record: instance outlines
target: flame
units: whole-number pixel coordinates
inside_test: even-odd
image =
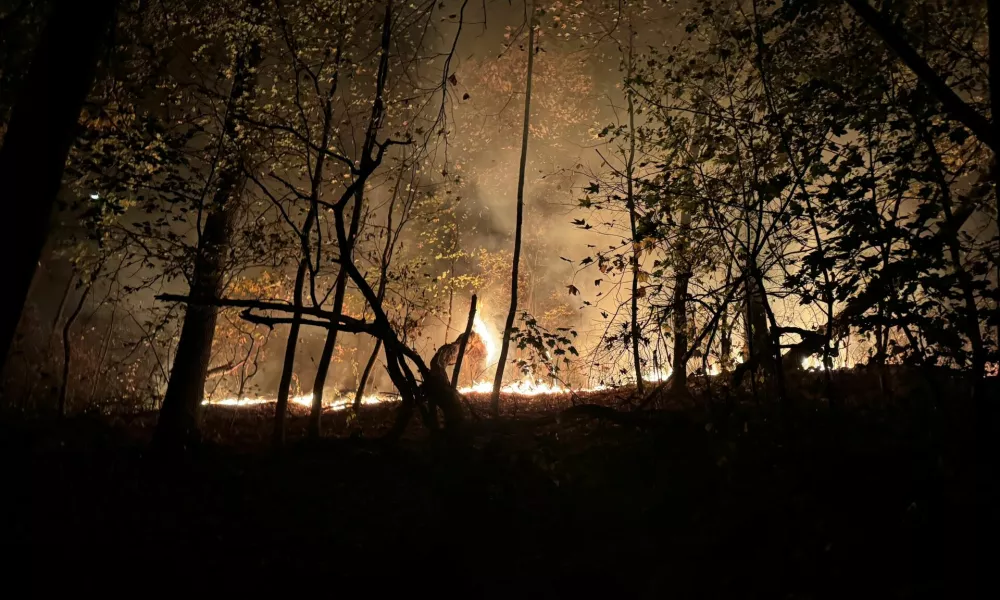
[[[499,359],[499,349],[495,338],[490,330],[480,316],[480,311],[477,311],[474,319],[473,330],[483,341],[487,353],[486,364],[493,364]]]
[[[529,377],[517,381],[506,384],[501,388],[501,392],[506,393],[529,396],[549,394],[557,394],[566,393],[571,390],[562,386],[557,383],[537,382]],[[488,381],[479,381],[471,386],[460,388],[459,392],[464,393],[474,393],[487,394],[492,392],[493,387],[493,383]]]
[[[202,405],[233,406],[240,407],[276,403],[276,398],[264,398],[260,397],[252,398],[245,397],[241,398],[232,397],[217,399],[207,399],[203,401]],[[324,406],[327,410],[338,411],[344,410],[353,406],[353,397],[345,396],[338,396],[329,401],[324,400]],[[369,394],[362,397],[362,405],[369,405],[392,401],[394,397],[375,394]],[[289,402],[308,407],[312,406],[313,394],[298,395],[289,398]]]
[[[522,395],[537,395],[565,393],[571,391],[556,382],[536,382],[533,376],[527,375],[516,381],[506,384],[501,388],[501,392]],[[477,311],[473,324],[473,330],[482,340],[486,350],[486,365],[492,365],[498,363],[500,351],[498,340],[490,328],[481,317],[481,311]],[[493,388],[493,381],[479,380],[472,385],[458,389],[462,393],[491,393]]]
[[[642,377],[645,382],[656,383],[666,381],[672,375],[672,368],[668,366],[665,368],[655,368],[643,373]]]

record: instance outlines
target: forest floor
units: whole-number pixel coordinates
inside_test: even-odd
[[[564,412],[574,398],[505,399],[505,417],[470,421],[468,438],[461,448],[428,443],[419,428],[394,448],[372,440],[391,422],[392,406],[367,406],[355,421],[346,412],[329,414],[324,424],[328,435],[320,444],[304,442],[305,412],[296,410],[289,424],[289,445],[277,454],[267,447],[270,408],[209,408],[204,416],[208,442],[182,464],[166,464],[149,455],[146,446],[154,418],[79,417],[56,422],[5,419],[0,426],[4,498],[14,506],[2,512],[4,571],[31,579],[35,590],[67,581],[53,574],[144,574],[167,586],[187,579],[242,587],[275,577],[294,585],[315,583],[333,592],[356,590],[380,596],[399,590],[446,597],[521,597],[828,598],[975,597],[976,523],[971,445],[958,399],[948,411],[935,402],[848,403],[833,413],[800,390],[790,427],[774,407],[742,396],[723,401],[702,395],[624,420]],[[616,405],[629,397],[625,390],[586,397],[588,403]]]

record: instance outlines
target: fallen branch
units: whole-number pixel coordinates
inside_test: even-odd
[[[295,307],[291,304],[282,302],[272,302],[224,298],[196,298],[189,296],[173,294],[163,294],[155,296],[158,301],[177,302],[195,305],[208,306],[246,308],[240,316],[248,321],[266,325],[292,323],[292,318],[276,318],[254,315],[251,310],[275,311],[287,313],[299,313],[324,319],[324,321],[305,320],[299,319],[299,323],[328,328],[336,326],[338,330],[356,333],[367,333],[376,334],[374,324],[342,315],[317,307]]]

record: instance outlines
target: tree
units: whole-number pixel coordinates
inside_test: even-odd
[[[254,77],[261,60],[260,42],[254,37],[256,33],[251,29],[247,39],[242,40],[233,69],[233,79],[222,125],[222,137],[218,149],[220,166],[214,194],[208,206],[199,206],[197,211],[209,213],[199,233],[190,288],[190,297],[212,301],[221,297],[228,266],[233,224],[240,207],[242,191],[245,184],[244,167],[247,151],[245,139],[240,139],[237,127],[247,114],[247,104],[252,102],[256,85]],[[204,396],[217,320],[218,308],[210,303],[203,304],[195,303],[187,307],[165,397],[163,401],[154,441],[162,447],[180,447],[197,437],[198,412]]]
[[[0,368],[5,363],[31,282],[48,233],[50,216],[60,187],[67,156],[75,135],[81,106],[94,78],[99,53],[113,20],[117,0],[98,0],[88,3],[71,0],[59,1],[41,39],[0,148],[0,180],[4,181],[4,194],[12,223],[17,223],[18,235],[6,235],[0,250],[13,261],[11,288],[8,293],[10,310],[0,320]]]
[[[518,180],[515,234],[511,274],[511,300],[505,324],[498,363],[491,398],[491,413],[498,417],[500,408],[500,392],[503,381],[504,370],[518,305],[518,279],[521,248],[521,241],[524,205],[524,186],[530,121],[531,89],[535,50],[535,8],[528,4],[528,42],[527,49],[528,55],[520,162]]]

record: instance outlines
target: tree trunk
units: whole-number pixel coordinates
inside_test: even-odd
[[[317,369],[313,385],[313,394],[308,429],[308,435],[310,439],[318,439],[321,432],[322,406],[324,390],[331,360],[336,346],[338,329],[331,327],[328,331]],[[332,312],[337,315],[341,315],[346,289],[347,279],[346,272],[341,268],[336,280]]]
[[[640,333],[638,321],[638,309],[641,246],[641,241],[638,236],[637,225],[638,217],[633,186],[635,153],[636,149],[634,95],[631,90],[626,90],[629,124],[629,151],[626,167],[626,200],[629,213],[632,248],[631,266],[632,270],[630,324],[631,344],[636,390],[639,395],[644,395],[644,389],[639,348],[640,342]],[[629,29],[629,38],[627,75],[630,81],[633,74],[633,47],[634,35],[630,20]]]
[[[115,13],[117,0],[63,0],[58,2],[33,59],[23,89],[13,110],[9,126],[0,149],[0,179],[3,183],[2,194],[9,230],[7,235],[0,236],[0,254],[7,260],[9,277],[5,304],[8,308],[0,319],[0,370],[6,361],[32,280],[47,237],[53,205],[60,188],[67,155],[75,136],[81,106],[93,82],[99,53]]]
[[[747,345],[749,350],[747,360],[765,356],[769,354],[770,339],[768,331],[767,320],[758,284],[754,276],[747,274],[747,320],[746,334],[747,338]]]
[[[330,327],[326,338],[314,382],[308,432],[310,439],[318,439],[321,431],[322,407],[323,394],[331,360],[336,346],[338,329]],[[347,284],[347,271],[341,267],[335,284],[334,303],[331,311],[338,317],[342,314]],[[355,244],[360,225],[361,207],[363,196],[363,187],[360,187],[356,193],[349,234],[349,246],[352,252]]]
[[[477,307],[477,296],[474,294],[471,299],[469,314],[466,327],[459,347],[458,353],[451,377],[451,384],[453,388],[457,388],[461,369],[469,337],[472,333]]]
[[[447,344],[449,339],[450,334],[452,327],[454,304],[454,289],[449,282],[450,289],[449,290],[449,295],[448,318],[446,324],[446,329],[443,343]],[[454,264],[452,264],[452,269],[449,275],[453,277],[454,271]]]
[[[296,309],[293,313],[293,318],[289,329],[275,410],[272,438],[272,443],[277,447],[283,446],[285,439],[285,430],[284,426],[287,409],[291,381],[294,370],[294,362],[301,323],[302,312]],[[294,308],[300,310],[303,304],[303,295],[304,281],[308,262],[308,258],[303,256],[300,260],[297,270],[294,286]]]
[[[217,318],[218,308],[210,305],[188,303],[182,329],[154,437],[154,443],[160,447],[176,449],[196,441],[199,413],[207,377]],[[192,279],[190,294],[192,298],[217,298],[221,293],[224,271],[223,257],[227,251],[230,238],[230,209],[209,213],[201,238],[202,242]]]
[[[719,368],[721,373],[728,373],[731,369],[733,360],[732,357],[732,331],[728,321],[728,308],[724,308],[720,318],[720,364]]]
[[[70,335],[72,327],[81,313],[99,271],[95,271],[83,291],[74,310],[67,319],[62,330],[63,358],[64,359],[58,404],[58,417],[62,419],[65,415],[65,410],[68,393],[68,386],[71,364],[71,346]]]
[[[73,283],[76,278],[76,269],[75,266],[68,279],[52,322],[52,326],[49,338],[55,335],[56,329],[61,321],[73,286]]]
[[[491,398],[490,411],[495,416],[499,416],[500,395],[511,336],[518,305],[518,283],[523,219],[524,187],[530,120],[530,107],[534,58],[535,24],[535,14],[533,4],[529,4],[529,35],[527,71],[521,151],[518,182],[515,236],[512,268],[511,301],[505,325],[499,358]]]
[[[200,406],[203,400],[217,318],[218,308],[207,303],[188,304],[174,361],[154,437],[154,443],[163,448],[180,448],[196,440]],[[190,297],[201,300],[219,298],[222,291],[232,233],[232,223],[238,209],[238,198],[246,181],[240,165],[228,160],[229,166],[222,171],[203,229],[200,233],[191,284]],[[220,150],[239,155],[237,148],[225,149],[226,143],[237,136],[236,125],[254,88],[251,81],[254,70],[260,63],[260,46],[254,41],[245,55],[238,58],[223,127],[224,134]]]
[[[688,343],[687,333],[688,329],[686,305],[689,283],[691,275],[686,269],[677,274],[672,304],[673,318],[673,332],[674,338],[671,383],[671,390],[677,392],[686,390],[687,384],[686,371],[687,367]]]
[[[92,381],[87,403],[92,403],[94,399],[98,385],[99,385],[104,373],[104,368],[110,349],[111,338],[115,323],[115,319],[118,307],[118,299],[112,306],[112,311],[109,319],[109,323],[104,336],[102,342],[98,363],[92,377]]]
[[[360,379],[353,405],[353,409],[356,411],[360,409],[368,381],[382,346],[382,340],[377,338],[376,343]]]

